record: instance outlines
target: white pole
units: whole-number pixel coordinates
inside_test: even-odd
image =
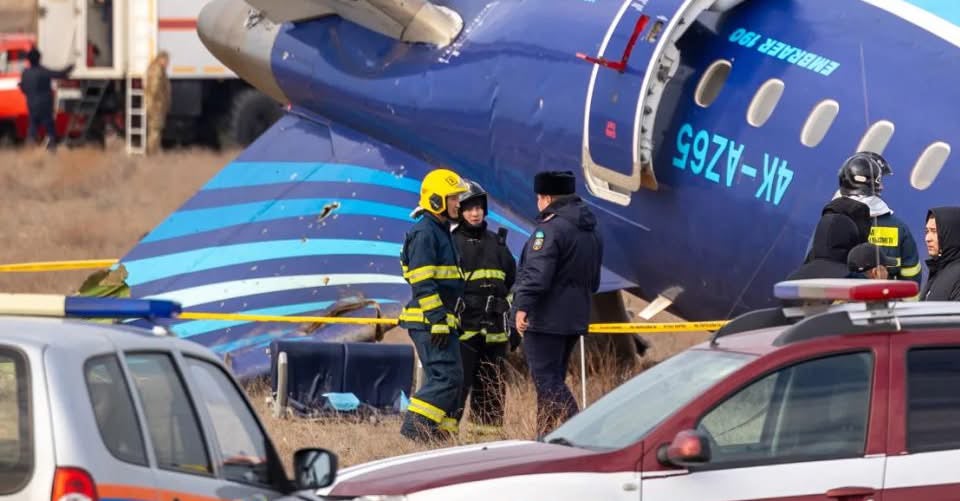
[[[582,395],[582,399],[583,403],[581,407],[586,408],[587,404],[586,388],[587,388],[586,378],[585,361],[585,357],[584,336],[580,336],[580,347],[581,369]]]

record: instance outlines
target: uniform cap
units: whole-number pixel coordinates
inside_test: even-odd
[[[534,190],[536,194],[543,195],[569,195],[575,193],[576,181],[575,177],[572,171],[547,171],[536,174],[534,181]]]
[[[896,260],[888,256],[881,251],[879,247],[871,243],[861,243],[850,250],[847,260],[848,269],[853,272],[863,272],[874,268],[881,265],[888,267],[896,266]]]

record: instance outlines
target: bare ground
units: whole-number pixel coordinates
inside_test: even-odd
[[[61,148],[55,155],[38,149],[0,150],[0,242],[0,263],[55,260],[118,258],[128,251],[141,236],[158,224],[236,155],[199,150],[163,154],[152,158],[127,157],[119,147],[112,151]],[[296,448],[308,445],[322,446],[339,453],[343,466],[422,449],[399,437],[399,421],[392,417],[377,423],[356,423],[346,420],[320,422],[273,418],[265,401],[268,393],[262,386],[248,390],[286,461]],[[535,398],[527,374],[516,374],[508,389],[506,406],[508,414],[504,436],[473,437],[465,427],[457,441],[463,443],[505,438],[532,438],[534,434]],[[0,273],[0,292],[73,293],[90,271],[35,273]],[[653,346],[646,363],[663,358],[704,339],[705,333],[650,335]],[[625,379],[609,374],[589,379],[588,402],[592,402]],[[568,381],[580,401],[579,364],[575,363]],[[410,342],[402,330],[389,331],[386,342]],[[644,302],[630,297],[628,307],[635,312],[643,308]],[[677,321],[672,315],[660,314],[653,321]]]

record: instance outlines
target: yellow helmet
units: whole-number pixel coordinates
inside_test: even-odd
[[[446,197],[453,195],[458,195],[468,191],[468,187],[458,174],[450,170],[440,168],[432,171],[425,176],[421,185],[419,206],[435,215],[444,214],[447,210]]]

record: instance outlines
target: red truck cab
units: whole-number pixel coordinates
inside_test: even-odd
[[[19,33],[17,34],[0,34],[0,144],[23,141],[26,137],[28,126],[28,110],[25,97],[18,86],[22,72],[30,66],[27,60],[27,54],[37,41],[33,34]],[[69,118],[68,114],[59,109],[55,111],[55,124],[58,134],[61,138],[66,130]]]

